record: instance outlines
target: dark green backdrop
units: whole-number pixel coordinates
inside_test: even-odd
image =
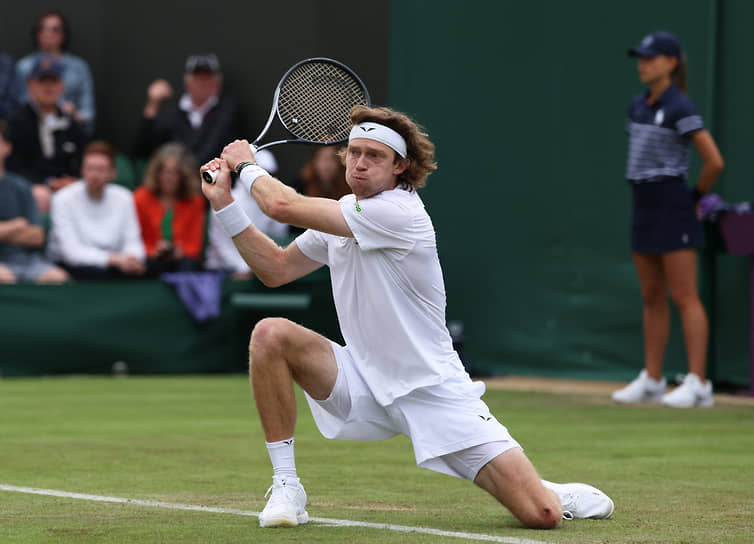
[[[440,169],[431,178],[423,196],[436,225],[449,297],[448,318],[464,321],[470,359],[490,372],[628,378],[642,365],[641,304],[629,247],[630,190],[623,180],[627,141],[624,130],[627,107],[641,86],[626,51],[650,31],[664,29],[677,33],[686,47],[690,62],[690,94],[721,147],[728,165],[716,191],[731,201],[754,199],[747,133],[753,115],[750,103],[754,80],[745,60],[754,43],[747,25],[754,15],[754,4],[744,1],[701,0],[609,2],[585,0],[570,2],[395,2],[392,17],[390,102],[421,119],[437,144]],[[721,255],[713,266],[718,281],[705,297],[714,308],[713,370],[717,379],[747,383],[749,362],[748,259]],[[685,357],[676,315],[666,363],[667,374],[685,370]],[[702,284],[711,277],[705,269]]]
[[[73,51],[88,57],[94,70],[100,116],[98,134],[128,147],[149,80],[164,75],[179,87],[181,67],[187,52],[216,50],[225,69],[228,87],[241,96],[252,137],[268,111],[271,91],[286,66],[306,56],[332,56],[351,64],[367,83],[376,103],[388,103],[413,115],[425,125],[437,145],[439,168],[422,194],[435,223],[448,293],[448,318],[465,324],[466,352],[475,367],[492,374],[515,373],[627,379],[641,366],[642,349],[639,290],[628,248],[630,193],[623,179],[627,141],[624,131],[626,107],[641,87],[626,50],[650,30],[665,29],[677,33],[689,52],[690,95],[720,145],[728,166],[716,189],[728,201],[754,200],[747,129],[752,124],[754,77],[748,67],[754,4],[746,0],[640,0],[609,2],[596,0],[511,2],[377,1],[367,9],[344,0],[302,0],[275,4],[187,0],[178,5],[137,0],[126,4],[66,0],[58,4],[70,16],[74,30]],[[715,379],[747,384],[749,357],[749,263],[747,258],[708,253],[701,278],[713,325],[712,364]],[[18,56],[28,51],[30,19],[47,3],[29,0],[0,18],[3,47]],[[676,317],[666,368],[668,375],[685,369],[685,357]],[[294,174],[307,150],[290,147],[276,149],[285,178]],[[42,304],[33,315],[42,341],[33,345],[42,349],[50,312]],[[14,315],[13,301],[2,295],[0,309],[6,321]],[[319,329],[330,327],[331,312],[312,322]],[[101,303],[118,313],[111,289]],[[174,334],[202,334],[202,330],[189,326]],[[245,332],[234,340],[243,352]],[[152,350],[148,334],[141,349]],[[8,332],[0,318],[0,335]],[[80,342],[82,354],[91,348]]]

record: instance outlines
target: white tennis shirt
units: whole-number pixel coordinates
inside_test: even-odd
[[[418,193],[396,188],[357,202],[354,195],[347,195],[340,199],[341,210],[355,238],[334,236],[309,229],[296,239],[297,245],[306,256],[329,267],[335,305],[343,338],[359,370],[378,402],[384,406],[417,388],[441,383],[448,377],[466,373],[453,345],[445,321],[446,294],[437,249],[434,227]]]

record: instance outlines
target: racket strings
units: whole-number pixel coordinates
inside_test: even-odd
[[[287,129],[297,137],[311,142],[322,143],[341,141],[347,139],[351,126],[350,109],[357,104],[368,104],[367,95],[362,83],[347,71],[338,66],[325,62],[317,61],[304,64],[295,69],[281,85],[277,107],[280,120]]]

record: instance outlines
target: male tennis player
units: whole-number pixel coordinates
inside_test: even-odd
[[[418,466],[470,480],[490,493],[529,528],[553,528],[564,518],[608,518],[613,512],[613,501],[602,492],[585,484],[554,484],[541,480],[522,449],[481,400],[485,384],[471,381],[454,350],[445,322],[445,292],[433,225],[416,191],[434,168],[434,146],[412,119],[391,109],[357,106],[350,112],[353,125],[344,155],[347,182],[354,193],[337,200],[301,196],[256,165],[247,141],[236,141],[225,147],[220,159],[210,161],[201,168],[221,171],[214,185],[203,182],[203,189],[218,218],[253,271],[268,286],[281,286],[325,265],[330,266],[333,294],[345,348],[310,330],[282,318],[268,318],[257,323],[250,338],[250,378],[274,471],[270,497],[258,521],[262,527],[293,526],[307,522],[306,494],[296,472],[294,453],[295,400],[293,382],[302,386],[317,425],[324,437],[355,440],[379,440],[405,433],[412,441]],[[275,220],[308,229],[284,250],[254,227],[230,195],[229,170],[237,170],[264,212]]]

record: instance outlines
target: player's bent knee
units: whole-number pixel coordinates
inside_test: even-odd
[[[539,512],[531,518],[527,520],[521,520],[528,528],[537,529],[551,529],[555,528],[559,525],[562,518],[562,514],[557,508],[553,509],[545,507]]]
[[[287,325],[291,322],[283,318],[264,318],[256,324],[251,334],[249,347],[251,358],[263,356],[273,350],[279,350],[285,338]]]
[[[512,513],[525,527],[535,529],[551,529],[558,526],[562,517],[561,503],[555,493],[545,488],[531,463],[520,448],[511,448],[494,458],[481,469],[474,480],[475,484],[488,492]]]
[[[510,505],[509,509],[514,515],[526,528],[533,529],[551,529],[555,528],[560,524],[562,517],[562,511],[559,504],[551,504],[547,503],[543,504],[539,501],[535,503],[527,503],[517,504]]]
[[[275,335],[280,321],[283,321],[282,318],[264,318],[256,323],[252,331],[250,341],[251,345],[259,347],[270,341],[271,337]]]

